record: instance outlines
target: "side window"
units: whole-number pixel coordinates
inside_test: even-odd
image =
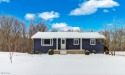
[[[74,39],[73,41],[74,45],[79,45],[79,39]]]
[[[90,45],[96,45],[96,39],[90,39]]]
[[[51,44],[50,41],[52,39],[44,39],[44,44],[50,45]]]
[[[53,39],[41,39],[41,45],[44,46],[53,46]]]

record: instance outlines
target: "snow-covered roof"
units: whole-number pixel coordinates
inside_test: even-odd
[[[91,38],[104,39],[105,39],[105,36],[97,32],[38,32],[30,38],[33,38],[31,39],[42,38],[86,38],[84,39]]]

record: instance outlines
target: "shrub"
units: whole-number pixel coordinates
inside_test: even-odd
[[[90,53],[90,51],[86,50],[85,53],[85,55],[89,55]]]
[[[93,50],[93,53],[96,54],[96,52],[97,51]]]
[[[109,48],[108,47],[104,45],[104,52],[107,51],[109,51]]]
[[[49,51],[48,49],[48,54],[51,55],[55,54],[54,53],[54,50],[50,49]]]
[[[94,51],[89,51],[90,54],[94,53],[92,52]]]
[[[106,56],[108,53],[109,55],[109,51],[105,51]]]

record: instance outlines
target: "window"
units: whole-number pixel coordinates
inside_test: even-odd
[[[62,40],[62,44],[65,44],[65,40]]]
[[[79,45],[79,39],[74,39],[74,42],[73,40],[74,45]]]
[[[44,46],[53,46],[53,40],[51,39],[42,39],[41,41],[41,45]]]
[[[96,39],[90,39],[90,45],[96,45]]]

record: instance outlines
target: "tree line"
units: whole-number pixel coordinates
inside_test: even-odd
[[[125,51],[125,25],[124,21],[116,18],[114,18],[111,24],[109,25],[111,26],[105,25],[105,26],[103,31],[100,31],[100,33],[102,33],[106,38],[104,41],[105,46],[108,47],[108,48],[112,55],[114,54],[115,56],[115,51]]]
[[[30,20],[30,21],[29,25],[27,25],[23,22],[16,18],[12,16],[11,16],[4,15],[0,16],[0,51],[19,52],[26,52],[31,53],[33,49],[33,39],[32,41],[31,36],[35,34],[35,33],[39,31],[44,32],[48,32],[49,30],[47,26],[44,22],[40,22],[36,23],[34,20]],[[124,51],[125,49],[125,30],[124,23],[122,23],[122,22],[115,19],[112,23],[112,27],[109,28],[106,24],[104,28],[105,29],[98,31],[102,34],[105,35],[107,39],[104,40],[105,46],[109,48],[110,51]],[[59,30],[54,29],[50,31],[56,32]],[[116,27],[119,25],[120,25],[120,27]],[[71,31],[70,29],[69,31]],[[82,32],[84,32],[83,30]]]
[[[33,39],[32,41],[31,36],[35,34],[36,32],[40,31],[44,32],[48,31],[48,29],[44,22],[40,22],[36,24],[35,23],[33,20],[30,21],[29,28],[27,28],[27,25],[23,22],[14,17],[10,16],[2,15],[4,16],[0,16],[0,51],[19,52],[27,52],[31,53],[33,49]]]

